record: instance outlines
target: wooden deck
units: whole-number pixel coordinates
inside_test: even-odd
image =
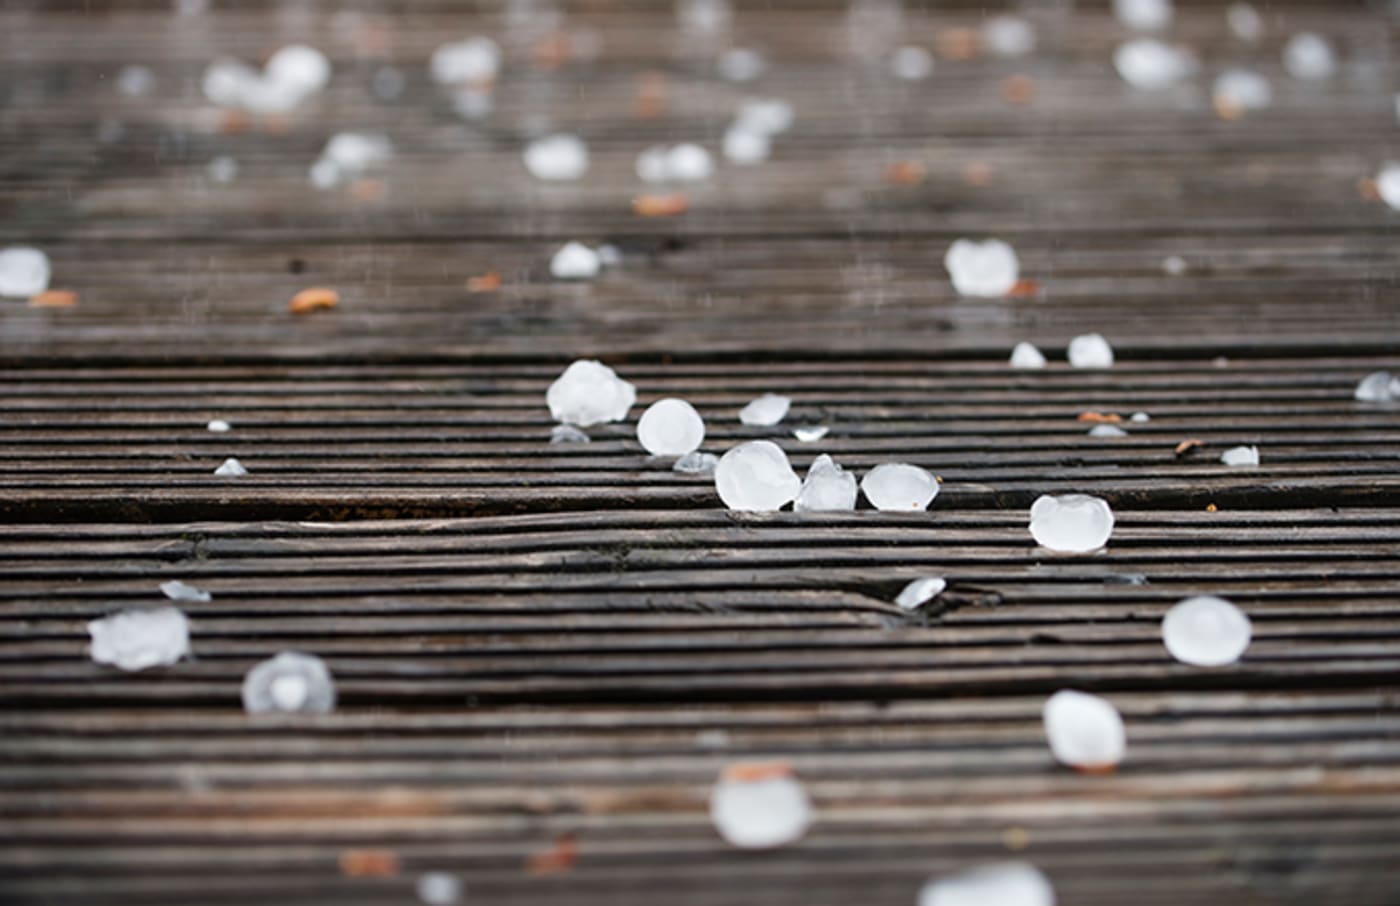
[[[1400,411],[1351,399],[1363,374],[1400,365],[1398,216],[1358,185],[1399,152],[1397,22],[1373,3],[1266,3],[1266,37],[1252,48],[1229,36],[1220,4],[1182,0],[1172,35],[1201,56],[1203,73],[1176,90],[1145,96],[1122,85],[1107,60],[1124,33],[1100,3],[1026,5],[1040,42],[1030,58],[941,60],[929,81],[907,84],[849,56],[846,4],[823,0],[739,3],[732,40],[764,51],[771,69],[750,86],[716,79],[703,47],[677,33],[672,3],[574,2],[564,28],[598,55],[540,68],[556,39],[492,2],[249,3],[176,17],[167,2],[0,3],[0,243],[43,247],[75,308],[0,307],[0,904],[407,904],[423,870],[459,873],[470,904],[907,906],[926,877],[1005,857],[1030,859],[1052,877],[1062,905],[1400,903]],[[739,425],[736,409],[766,390],[794,397],[788,423],[832,426],[814,445],[779,434],[800,472],[821,452],[860,472],[887,459],[919,463],[944,480],[929,514],[734,515],[722,509],[711,482],[646,458],[628,423],[593,429],[589,446],[551,446],[544,388],[573,357],[601,356],[639,387],[639,404],[681,395],[707,418],[709,451],[775,432]],[[678,218],[634,217],[634,155],[656,141],[717,141],[741,98],[786,97],[797,119],[762,167],[722,167]],[[814,797],[818,820],[802,842],[767,854],[731,850],[711,830],[705,798],[726,762],[788,760]],[[199,73],[220,52],[256,60],[293,39],[325,49],[337,71],[328,93],[287,120],[230,123],[199,95]],[[213,602],[189,605],[196,658],[172,668],[124,675],[88,660],[86,621],[121,607],[155,602],[171,577],[211,590]],[[1114,776],[1081,776],[1053,764],[1038,716],[1045,696],[1064,686],[1101,691],[1125,714],[1129,756]],[[336,675],[342,706],[322,719],[249,720],[238,701],[244,671],[284,648],[320,653]],[[1214,670],[1177,665],[1160,645],[1160,616],[1184,595],[1226,594],[1251,615],[1256,639],[1241,664]],[[1075,490],[1109,498],[1119,524],[1105,555],[1057,559],[1032,546],[1025,509],[1038,494]],[[489,118],[464,122],[424,72],[436,44],[480,32],[500,39],[508,58]],[[1009,301],[960,300],[941,267],[952,239],[989,234],[1014,243],[1035,292]],[[328,136],[346,128],[389,133],[397,158],[354,190],[317,192],[305,175]],[[579,132],[595,163],[584,183],[544,186],[524,174],[521,144],[544,126]],[[1209,82],[1228,64],[1252,65],[1273,80],[1273,107],[1228,121],[1212,112]],[[980,24],[985,3],[907,4],[899,41],[945,48],[951,30]],[[1281,72],[1279,46],[1303,28],[1332,38],[1342,66],[1330,82],[1303,86]],[[616,244],[624,261],[588,284],[552,281],[548,257],[567,239]],[[935,613],[912,619],[889,602],[907,580],[932,572],[951,582]],[[1114,342],[1119,364],[1104,373],[1064,365],[1069,337],[1096,330]],[[1150,412],[1124,439],[1087,438],[1080,412]],[[390,849],[402,865],[393,877],[345,877],[343,854]],[[297,319],[285,311],[292,293],[317,284],[341,291],[340,308]],[[578,840],[573,870],[542,877],[527,866],[565,834]],[[1052,355],[1045,372],[1010,371],[1005,358],[1020,339]],[[152,94],[126,98],[112,84],[124,64],[153,69]],[[376,101],[368,85],[386,63],[408,77],[398,102]],[[1221,450],[1258,443],[1259,469],[1220,466]],[[1003,79],[1020,73],[1035,86],[1028,105],[1004,100]],[[908,160],[926,168],[921,184],[891,184],[885,169]],[[212,183],[205,167],[218,154],[238,159],[236,181]],[[637,93],[665,84],[660,116],[637,118]],[[210,474],[229,455],[252,471],[234,482]],[[469,279],[499,272],[499,291],[471,293]]]

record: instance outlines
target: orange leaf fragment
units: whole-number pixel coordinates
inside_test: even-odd
[[[1218,507],[1215,503],[1211,503],[1206,506],[1206,511],[1213,513],[1218,511]]]
[[[1078,765],[1074,766],[1074,770],[1080,774],[1096,776],[1109,775],[1114,774],[1118,765],[1111,763],[1106,764],[1092,765]]]
[[[1374,201],[1379,200],[1380,196],[1377,183],[1374,178],[1362,177],[1357,180],[1357,188],[1359,196],[1364,200],[1369,201]]]
[[[634,214],[644,217],[664,217],[675,216],[685,213],[689,207],[689,200],[687,195],[683,193],[670,193],[666,194],[653,194],[638,196],[632,200],[632,209]]]
[[[493,271],[477,276],[473,276],[467,280],[467,290],[472,293],[483,293],[497,291],[502,286],[502,277],[498,272]]]
[[[991,184],[994,173],[993,169],[988,163],[978,161],[969,163],[963,168],[963,178],[968,185],[981,188]]]
[[[28,305],[33,308],[71,308],[77,304],[78,296],[77,292],[66,290],[47,290],[29,298]]]
[[[226,110],[220,115],[219,131],[225,134],[234,134],[246,131],[250,124],[250,117],[241,110]]]
[[[943,30],[935,37],[935,45],[938,55],[948,60],[957,61],[964,61],[972,59],[978,55],[980,48],[980,35],[974,28],[956,27]]]
[[[1022,278],[1017,281],[1007,293],[1007,298],[1029,298],[1038,295],[1040,291],[1040,286],[1037,280],[1026,278]]]
[[[927,168],[919,161],[906,160],[894,162],[886,166],[884,172],[884,180],[888,183],[898,185],[916,185],[921,183],[925,180],[927,173]]]
[[[1021,106],[1029,104],[1034,97],[1036,89],[1034,81],[1029,77],[1022,74],[1014,74],[1003,79],[1000,84],[1000,93],[1003,100],[1010,104]]]
[[[386,849],[346,849],[340,853],[338,861],[341,874],[347,877],[394,877],[399,874],[401,867],[399,856],[394,851]]]
[[[668,84],[666,76],[663,72],[651,71],[642,73],[638,78],[636,93],[633,102],[632,110],[634,117],[641,119],[653,119],[659,117],[664,111]]]
[[[572,834],[561,834],[549,849],[530,856],[527,863],[527,869],[530,874],[536,876],[544,876],[564,873],[570,871],[578,861],[578,847],[577,838]]]
[[[1184,440],[1177,445],[1174,450],[1175,457],[1180,458],[1190,453],[1203,445],[1203,440],[1193,438]]]
[[[1221,120],[1228,121],[1238,120],[1244,114],[1244,108],[1236,102],[1230,99],[1223,97],[1215,97],[1213,103],[1214,108],[1217,115]]]
[[[571,44],[568,34],[556,32],[543,38],[535,44],[532,54],[535,67],[543,71],[554,71],[560,69],[569,61],[571,54]]]
[[[754,782],[792,776],[793,770],[790,763],[783,761],[771,761],[769,762],[738,762],[727,765],[722,772],[723,779],[732,782]]]
[[[1122,422],[1122,417],[1114,413],[1103,413],[1091,411],[1087,411],[1077,415],[1077,420],[1081,422],[1100,424],[1107,423],[1117,424]]]
[[[289,311],[294,314],[303,315],[319,310],[335,308],[339,303],[340,299],[338,292],[332,289],[317,287],[302,290],[295,295],[289,303]]]
[[[361,178],[351,182],[348,188],[351,198],[359,202],[376,202],[382,199],[384,195],[384,184],[381,180]]]

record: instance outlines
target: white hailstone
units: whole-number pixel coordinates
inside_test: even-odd
[[[1146,90],[1158,90],[1166,88],[1193,72],[1194,64],[1192,58],[1184,52],[1155,39],[1136,39],[1124,43],[1114,50],[1114,67],[1122,79],[1134,88]]]
[[[390,102],[397,100],[402,94],[406,86],[406,78],[402,71],[392,66],[382,66],[375,71],[371,79],[371,91],[375,97],[381,101]]]
[[[1296,79],[1307,81],[1325,80],[1333,75],[1336,67],[1334,54],[1330,44],[1322,36],[1309,32],[1303,32],[1293,36],[1284,47],[1283,54],[1284,65],[1289,74]]]
[[[471,84],[485,84],[494,81],[499,71],[501,58],[500,49],[494,41],[485,37],[474,37],[440,45],[431,55],[429,66],[432,78],[440,84],[448,85]]]
[[[1072,367],[1084,369],[1110,369],[1114,363],[1114,353],[1109,343],[1102,335],[1095,333],[1074,337],[1068,345],[1067,357]]]
[[[945,877],[930,879],[919,892],[918,906],[1055,906],[1056,900],[1053,888],[1048,878],[1036,867],[1026,862],[1008,861],[980,866]]]
[[[873,468],[862,481],[860,487],[868,501],[879,510],[904,512],[925,510],[936,496],[939,490],[937,481],[931,473],[919,467],[908,464],[884,463]]]
[[[1251,621],[1241,610],[1229,601],[1215,596],[1197,596],[1182,600],[1167,612],[1162,622],[1162,638],[1167,649],[1175,660],[1194,666],[1209,667],[1224,666],[1235,663],[1249,646],[1251,639]]]
[[[43,292],[48,288],[51,277],[51,267],[47,255],[40,250],[28,247],[14,246],[0,251],[0,297],[28,298]]]
[[[1041,369],[1046,367],[1047,361],[1043,353],[1031,343],[1022,341],[1018,343],[1013,349],[1009,362],[1012,368],[1021,369]]]
[[[227,433],[232,429],[232,425],[227,421],[220,419],[216,419],[208,422],[205,428],[212,433]]]
[[[851,511],[855,509],[858,491],[855,476],[841,467],[828,455],[822,454],[813,461],[794,503],[794,510],[801,512],[818,512]]]
[[[790,127],[794,119],[794,112],[790,103],[779,98],[748,98],[741,103],[736,114],[735,124],[747,130],[757,132],[771,136],[786,132]]]
[[[897,78],[908,81],[916,81],[928,78],[934,70],[934,59],[931,53],[923,47],[910,45],[899,47],[890,58],[890,68],[893,75]]]
[[[1173,8],[1171,0],[1113,0],[1113,11],[1120,23],[1130,29],[1142,31],[1154,31],[1164,29],[1173,19]]]
[[[304,96],[323,90],[331,79],[331,65],[326,55],[316,48],[305,45],[293,44],[284,47],[273,53],[264,66],[264,78],[282,86],[289,91],[295,91]]]
[[[531,142],[526,148],[523,159],[527,169],[535,178],[547,181],[568,181],[580,179],[589,169],[589,155],[587,147],[578,137],[567,134],[556,134]]]
[[[222,477],[241,477],[249,474],[248,470],[244,467],[238,459],[229,456],[221,465],[217,467],[213,474]]]
[[[1147,412],[1139,411],[1132,414],[1129,420],[1134,423],[1146,423],[1151,421],[1151,417]]]
[[[1272,104],[1272,90],[1269,81],[1262,75],[1254,71],[1236,68],[1225,71],[1218,76],[1214,84],[1213,97],[1216,104],[1235,108],[1244,111],[1264,109]]]
[[[568,444],[591,443],[591,438],[585,433],[573,425],[561,424],[553,427],[550,437],[550,444]]]
[[[1385,403],[1393,402],[1400,399],[1400,378],[1387,371],[1377,371],[1369,374],[1359,382],[1354,392],[1354,398],[1362,402]]]
[[[253,86],[261,81],[261,76],[255,69],[240,61],[229,58],[221,58],[214,61],[205,69],[201,83],[202,90],[208,100],[220,107],[239,107],[243,105],[245,96]]]
[[[771,153],[771,139],[768,133],[756,131],[735,125],[726,130],[722,140],[722,153],[729,162],[743,166],[751,166],[767,160]]]
[[[1115,425],[1109,424],[1098,424],[1091,428],[1087,433],[1089,437],[1104,438],[1118,438],[1127,436],[1128,432]]]
[[[1163,259],[1162,266],[1164,272],[1170,276],[1181,276],[1187,271],[1188,267],[1187,262],[1180,256],[1173,255]]]
[[[803,443],[810,443],[818,441],[827,436],[830,430],[828,426],[819,425],[817,426],[803,426],[794,428],[792,431],[794,438]]]
[[[941,577],[924,577],[909,582],[896,598],[894,603],[902,609],[910,611],[914,610],[943,592],[947,586],[946,580]]]
[[[718,32],[728,26],[732,18],[732,10],[727,0],[677,0],[677,16],[682,28],[688,32],[709,33]]]
[[[954,242],[945,254],[944,263],[956,291],[961,295],[985,298],[997,298],[1006,296],[1016,284],[1019,276],[1019,261],[1013,248],[1002,240],[990,239],[982,242],[960,239]]]
[[[1114,525],[1114,516],[1107,502],[1100,498],[1081,494],[1071,494],[1058,496],[1043,495],[1036,500],[1030,510],[1029,529],[1036,543],[1050,550],[1063,553],[1086,553],[1099,550],[1109,541]]]
[[[721,55],[717,62],[717,69],[720,75],[728,81],[741,82],[751,81],[759,77],[767,66],[761,54],[754,50],[746,48],[733,48]]]
[[[734,510],[765,512],[778,510],[798,496],[803,484],[791,467],[786,453],[772,441],[760,440],[740,444],[727,451],[718,461],[714,473],[718,494],[727,507]]]
[[[224,155],[211,159],[206,166],[206,173],[209,179],[218,183],[230,183],[237,177],[239,168],[237,160],[232,157]]]
[[[778,424],[787,415],[792,401],[788,397],[771,393],[766,393],[743,406],[739,413],[740,423],[751,426],[770,426]]]
[[[584,427],[623,420],[635,401],[636,393],[635,386],[619,377],[614,370],[595,360],[576,360],[548,388],[546,400],[552,416],[558,422]]]
[[[1234,467],[1258,467],[1260,460],[1257,446],[1242,446],[1231,448],[1223,452],[1220,460],[1224,465]]]
[[[580,243],[571,241],[559,249],[551,259],[550,267],[551,275],[557,279],[589,279],[595,277],[600,272],[602,265],[599,255],[592,249]]]
[[[616,245],[608,244],[598,246],[595,250],[602,264],[607,267],[612,267],[620,265],[624,259],[621,251]]]
[[[718,457],[713,454],[696,450],[681,457],[673,464],[673,471],[685,474],[712,474],[716,469],[718,462]]]
[[[259,663],[248,671],[242,685],[242,698],[245,710],[248,714],[279,713],[328,713],[334,709],[336,698],[334,683],[329,670],[322,659],[314,655],[288,651]]]
[[[462,86],[455,90],[452,99],[452,104],[454,112],[463,119],[472,120],[480,119],[490,115],[495,109],[494,93],[491,89],[473,86]]]
[[[152,609],[128,610],[89,622],[87,627],[91,637],[90,655],[93,661],[114,666],[127,671],[139,671],[150,667],[172,665],[190,652],[188,621],[184,613],[173,606]]]
[[[731,845],[746,849],[770,849],[793,842],[802,837],[812,821],[812,808],[804,788],[790,772],[776,770],[770,773],[757,773],[753,776],[733,770],[723,773],[712,791],[709,804],[711,820],[720,836]]]
[[[149,94],[154,88],[156,79],[154,73],[148,67],[137,65],[130,65],[122,68],[118,73],[116,80],[117,89],[121,94],[132,97],[137,97]]]
[[[455,906],[461,899],[463,886],[459,878],[446,872],[434,871],[422,874],[416,881],[415,890],[418,899],[426,906]]]
[[[1400,210],[1400,164],[1388,163],[1380,172],[1376,179],[1378,193],[1388,206],[1394,209]]]
[[[1035,31],[1028,21],[1016,16],[1001,15],[993,17],[985,22],[982,29],[983,44],[991,54],[1003,57],[1019,57],[1029,53],[1035,48]]]
[[[647,182],[695,182],[709,178],[713,173],[714,166],[709,152],[699,145],[684,143],[670,147],[656,146],[644,150],[638,157],[635,169],[639,178]]]
[[[1262,18],[1255,8],[1248,3],[1238,2],[1230,5],[1226,13],[1227,23],[1234,36],[1243,42],[1252,43],[1257,42],[1263,35],[1264,24]]]
[[[341,182],[342,172],[335,162],[323,157],[316,161],[308,171],[309,179],[314,187],[323,191],[333,188]]]
[[[171,580],[159,585],[159,589],[168,599],[183,602],[194,602],[207,603],[212,600],[212,595],[208,592],[178,580]]]
[[[681,399],[670,398],[660,400],[648,407],[638,421],[637,436],[643,447],[651,454],[661,456],[682,456],[698,449],[705,436],[705,426],[702,418],[692,405]]]
[[[635,165],[635,171],[639,179],[645,182],[665,182],[669,177],[668,161],[667,159],[668,149],[665,145],[651,146],[639,153]]]
[[[1043,707],[1043,720],[1050,748],[1057,761],[1071,767],[1087,770],[1111,769],[1123,759],[1126,747],[1126,735],[1121,715],[1109,702],[1100,697],[1072,690],[1060,690],[1050,697]]]
[[[357,174],[383,163],[391,158],[394,151],[392,142],[387,136],[375,133],[342,132],[332,136],[322,152],[322,159],[331,161],[342,173]]]
[[[270,78],[261,76],[245,85],[239,104],[243,109],[258,115],[277,115],[289,113],[294,109],[306,98],[306,94],[297,85],[278,82]]]

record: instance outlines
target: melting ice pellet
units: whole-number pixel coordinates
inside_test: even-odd
[[[156,608],[124,611],[87,623],[91,639],[90,654],[95,662],[114,666],[127,671],[138,671],[156,666],[170,666],[190,652],[188,621],[184,613],[175,607]]]
[[[1334,54],[1331,45],[1320,35],[1310,32],[1303,32],[1295,35],[1288,41],[1283,50],[1283,62],[1286,70],[1293,78],[1305,81],[1317,81],[1324,80],[1332,76],[1336,67]]]
[[[602,260],[596,251],[580,243],[571,241],[559,249],[552,258],[550,264],[551,275],[557,279],[578,280],[594,278],[601,271]]]
[[[718,461],[714,473],[717,492],[726,506],[733,510],[760,512],[773,512],[794,501],[800,491],[802,482],[792,468],[785,452],[772,441],[760,440],[740,444],[727,451]]]
[[[1013,248],[1001,240],[991,239],[979,242],[960,238],[952,244],[945,255],[944,264],[955,290],[961,295],[986,298],[998,298],[1006,296],[1017,283],[1019,275],[1019,260]]]
[[[1173,16],[1173,5],[1171,0],[1113,0],[1112,6],[1114,14],[1125,27],[1140,31],[1156,31],[1164,28],[1171,23]]]
[[[1083,369],[1104,369],[1111,368],[1115,360],[1113,349],[1102,335],[1096,333],[1077,336],[1072,339],[1067,349],[1067,358],[1072,367]]]
[[[584,444],[592,442],[590,436],[573,425],[561,424],[553,427],[550,437],[550,444]]]
[[[673,465],[673,471],[685,474],[712,474],[716,469],[718,462],[718,457],[713,454],[696,450],[680,457]]]
[[[869,502],[879,510],[897,512],[921,511],[926,509],[938,493],[938,483],[932,474],[917,466],[899,463],[884,463],[873,468],[861,482],[860,488]]]
[[[1050,550],[1063,553],[1086,553],[1098,550],[1106,545],[1111,536],[1115,521],[1114,516],[1107,502],[1099,498],[1081,494],[1043,495],[1036,500],[1030,510],[1029,529],[1036,543]]]
[[[854,510],[858,493],[857,483],[854,475],[844,469],[828,455],[823,454],[815,458],[810,468],[794,503],[794,511],[826,512]]]
[[[742,424],[753,426],[773,426],[782,421],[790,409],[791,401],[788,397],[771,393],[766,393],[746,404],[740,411],[739,417]]]
[[[637,430],[638,440],[649,453],[660,456],[682,456],[698,449],[705,436],[704,421],[694,407],[684,400],[671,398],[660,400],[648,407],[638,421]]]
[[[1167,88],[1193,72],[1195,68],[1195,62],[1189,54],[1155,39],[1136,39],[1124,43],[1114,50],[1113,60],[1115,68],[1123,80],[1135,88],[1146,90],[1159,90]]]
[[[30,247],[14,246],[0,251],[0,296],[20,298],[32,297],[47,290],[51,277],[51,269],[48,257],[44,252]]]
[[[251,714],[274,713],[328,713],[334,709],[336,696],[333,679],[323,660],[314,655],[288,651],[281,653],[254,666],[245,676],[242,687],[242,697],[245,710]]]
[[[917,906],[1055,906],[1056,900],[1053,888],[1048,878],[1036,867],[1026,862],[1009,861],[982,865],[947,876],[930,879],[920,890]]]
[[[635,386],[619,377],[613,369],[595,360],[576,360],[550,386],[546,394],[546,402],[555,421],[585,428],[593,425],[623,420],[635,402],[636,394]]]
[[[913,611],[943,592],[947,586],[946,580],[941,577],[923,577],[909,582],[901,591],[896,598],[894,603],[902,609]]]
[[[762,765],[736,764],[725,770],[711,792],[709,807],[713,825],[722,838],[734,846],[747,849],[770,849],[796,841],[804,835],[812,820],[811,805],[803,786],[785,765]]]
[[[1123,759],[1126,748],[1126,734],[1121,716],[1111,703],[1100,697],[1073,690],[1060,690],[1050,697],[1043,707],[1043,722],[1048,742],[1055,759],[1065,765],[1087,771],[1100,771],[1113,768]]]
[[[183,602],[196,602],[207,603],[212,600],[212,595],[208,592],[178,580],[171,580],[159,585],[159,589],[165,596],[171,600]]]
[[[1214,596],[1197,596],[1182,600],[1167,612],[1162,622],[1162,636],[1165,647],[1176,660],[1189,665],[1207,667],[1224,666],[1236,662],[1247,648],[1251,640],[1251,624],[1249,618],[1237,607],[1226,599]]]
[[[237,458],[230,457],[214,470],[214,475],[222,477],[241,477],[249,474],[248,470],[241,463]]]
[[[565,134],[556,134],[532,142],[526,147],[523,158],[526,168],[535,178],[546,181],[571,181],[579,179],[588,172],[589,164],[589,154],[586,145],[576,136]]]
[[[1020,342],[1013,348],[1009,363],[1012,368],[1027,370],[1042,369],[1046,367],[1047,361],[1043,353],[1030,342]]]
[[[1242,446],[1231,447],[1221,454],[1221,461],[1224,465],[1232,467],[1257,467],[1260,462],[1258,446]]]

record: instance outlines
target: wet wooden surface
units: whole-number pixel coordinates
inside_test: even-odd
[[[480,904],[912,904],[924,878],[996,859],[1028,858],[1050,874],[1063,904],[1400,902],[1400,409],[1356,403],[1351,391],[1366,372],[1400,365],[1395,216],[1364,184],[1395,151],[1396,21],[1376,5],[1270,3],[1257,46],[1230,37],[1219,3],[1183,3],[1171,35],[1199,53],[1203,73],[1163,95],[1133,93],[1107,63],[1123,32],[1098,3],[1033,5],[1039,48],[1026,59],[947,59],[949,30],[979,25],[983,3],[906,9],[898,40],[946,49],[929,81],[908,84],[853,56],[845,4],[810,0],[741,5],[728,40],[681,37],[670,4],[574,3],[563,26],[580,52],[555,71],[539,67],[554,32],[542,12],[512,20],[503,4],[252,4],[177,17],[165,3],[14,3],[0,4],[0,242],[42,246],[74,308],[0,307],[0,903],[77,904],[410,903],[420,871],[455,871]],[[821,452],[862,473],[880,461],[915,461],[944,482],[929,514],[734,515],[722,510],[711,483],[646,456],[633,434],[640,406],[669,395],[690,399],[707,419],[709,451],[775,433],[801,471]],[[760,168],[721,167],[677,219],[633,216],[635,153],[658,141],[717,142],[737,103],[750,94],[788,98],[797,118]],[[774,853],[741,853],[720,842],[705,813],[709,785],[729,761],[788,760],[814,797],[818,819],[804,841]],[[328,92],[288,119],[232,124],[198,94],[201,69],[220,52],[257,60],[293,39],[321,46],[337,70]],[[157,584],[176,577],[214,593],[188,606],[196,657],[173,668],[125,675],[88,660],[86,621],[123,607],[158,603]],[[1125,714],[1130,754],[1114,776],[1079,776],[1053,764],[1038,719],[1044,697],[1063,686],[1101,691]],[[551,446],[543,390],[571,358],[601,356],[639,387],[632,421],[593,429],[588,446]],[[325,718],[253,720],[241,713],[238,684],[249,666],[286,648],[321,653],[337,677],[342,707]],[[1255,639],[1242,663],[1214,670],[1177,665],[1160,645],[1160,616],[1182,596],[1226,594],[1252,617]],[[490,117],[464,122],[425,74],[426,55],[444,39],[477,33],[499,38],[508,57]],[[1032,545],[1025,510],[1037,494],[1078,491],[1110,499],[1119,523],[1106,553],[1056,558]],[[958,299],[941,267],[944,249],[964,234],[1012,241],[1034,291],[1006,301]],[[349,128],[385,131],[397,157],[355,189],[315,191],[306,171],[331,133]],[[593,150],[593,175],[576,186],[533,183],[519,164],[522,142],[546,127],[579,132]],[[1228,122],[1211,111],[1210,79],[1237,63],[1273,79],[1274,106]],[[1342,62],[1333,80],[1308,86],[1283,74],[1278,49],[1304,27],[1329,36]],[[616,244],[623,262],[587,284],[552,281],[548,257],[567,239]],[[751,86],[715,78],[712,53],[730,40],[766,52],[771,70]],[[1073,371],[1062,360],[1069,337],[1105,333],[1120,356],[1111,372]],[[935,609],[912,617],[889,603],[908,579],[933,573],[951,584]],[[778,430],[740,426],[736,410],[767,390],[792,396],[793,412]],[[343,877],[342,856],[353,849],[391,849],[402,863],[395,877]],[[1087,438],[1084,411],[1152,414],[1120,439]],[[537,877],[527,865],[568,833],[580,848],[571,872]],[[317,284],[342,293],[337,309],[293,318],[286,300]],[[125,64],[151,66],[153,93],[127,98],[112,86]],[[1051,355],[1045,372],[1010,371],[1005,356],[1022,339]],[[388,64],[408,79],[397,103],[375,100],[369,83]],[[659,117],[637,119],[635,98],[662,73],[666,87]],[[1220,452],[1257,443],[1259,469],[1224,468]],[[1029,105],[1005,102],[1002,81],[1022,73],[1035,85]],[[213,183],[205,168],[219,154],[239,160],[237,180]],[[885,170],[899,161],[923,166],[923,183],[890,184]],[[211,475],[231,455],[252,471],[237,481]],[[832,428],[817,444],[787,435],[802,423]],[[500,273],[498,291],[470,292],[469,279]]]

